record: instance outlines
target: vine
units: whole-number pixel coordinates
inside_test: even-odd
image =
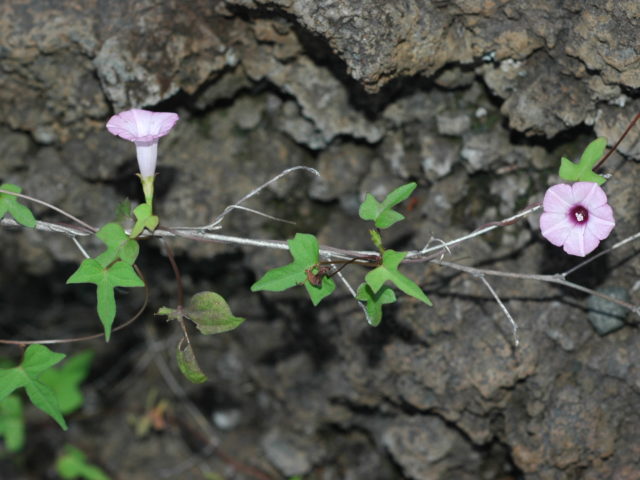
[[[418,184],[413,182],[400,186],[381,200],[368,193],[359,209],[359,217],[372,223],[369,233],[374,250],[359,251],[321,245],[313,234],[301,233],[286,241],[253,239],[219,234],[223,217],[237,208],[280,221],[287,221],[246,207],[242,204],[282,177],[296,171],[319,174],[309,167],[296,167],[286,170],[229,206],[208,225],[197,227],[172,227],[163,225],[153,209],[155,171],[159,138],[168,134],[178,120],[176,113],[154,112],[134,109],[116,115],[107,122],[108,131],[135,144],[145,201],[128,213],[134,227],[128,229],[115,221],[96,228],[53,205],[23,193],[19,186],[7,183],[0,185],[0,226],[30,228],[44,232],[60,233],[70,237],[84,258],[75,272],[65,281],[69,284],[88,283],[96,286],[96,309],[103,333],[66,339],[0,339],[0,343],[16,345],[25,349],[20,364],[0,367],[0,434],[13,449],[21,445],[9,420],[22,416],[21,404],[15,390],[24,389],[31,402],[66,430],[65,414],[73,410],[64,407],[64,398],[74,393],[81,378],[73,368],[55,368],[66,356],[52,351],[45,344],[79,342],[103,336],[108,343],[113,332],[124,328],[140,317],[147,304],[149,286],[136,263],[140,250],[139,240],[153,238],[161,241],[175,276],[177,296],[175,305],[161,307],[155,313],[180,326],[181,337],[176,346],[176,359],[180,370],[190,382],[199,383],[208,380],[198,363],[189,334],[191,323],[201,335],[219,334],[237,328],[245,320],[234,315],[224,298],[214,292],[197,292],[186,301],[179,268],[168,240],[175,238],[286,250],[291,254],[292,262],[268,271],[251,286],[251,291],[280,291],[303,286],[315,307],[337,289],[336,279],[345,287],[360,306],[369,324],[375,327],[381,323],[385,306],[397,301],[396,290],[429,306],[433,303],[418,283],[400,270],[403,264],[420,262],[433,264],[473,275],[484,284],[512,326],[515,347],[519,344],[517,323],[487,278],[494,276],[549,282],[598,296],[640,315],[640,307],[567,280],[568,276],[601,256],[637,240],[640,236],[638,232],[591,256],[569,270],[550,275],[499,271],[460,264],[445,258],[457,245],[501,227],[506,227],[541,209],[541,235],[570,255],[585,257],[597,249],[615,227],[614,214],[603,188],[609,176],[596,172],[613,150],[604,155],[608,140],[600,137],[589,144],[577,164],[562,157],[558,174],[566,183],[549,186],[543,200],[505,219],[485,225],[466,235],[446,241],[433,239],[421,250],[398,251],[385,247],[383,232],[405,218],[394,207],[409,199]],[[117,311],[115,288],[145,288],[145,299],[138,313],[121,325],[114,327]],[[75,224],[71,225],[38,220],[22,201],[35,202],[64,215]],[[82,246],[81,239],[95,235],[104,245],[104,250],[92,258]],[[366,271],[360,284],[354,288],[343,275],[343,269],[356,267]],[[69,448],[66,462],[85,469],[83,455]],[[614,149],[638,120],[640,115],[635,116]]]

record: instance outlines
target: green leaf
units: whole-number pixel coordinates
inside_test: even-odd
[[[80,450],[70,445],[65,445],[62,455],[59,456],[56,462],[56,470],[59,476],[66,480],[84,479],[87,480],[109,480],[109,476],[104,471],[98,467],[89,463],[85,454]]]
[[[130,265],[133,265],[139,253],[139,246],[138,242],[130,238],[119,224],[115,223],[108,223],[97,232],[96,236],[107,245],[107,249],[95,258],[104,268],[119,258]]]
[[[152,232],[153,232],[159,223],[159,218],[152,214],[152,206],[147,203],[144,203],[137,206],[133,211],[133,213],[136,218],[136,222],[131,232],[130,237],[135,238],[142,233],[145,228]]]
[[[288,241],[290,252],[294,260],[290,264],[270,270],[250,287],[253,292],[262,290],[275,291],[282,291],[298,285],[304,285],[311,298],[315,306],[335,289],[335,283],[324,275],[319,285],[313,285],[309,279],[309,274],[318,274],[317,266],[319,261],[319,247],[316,237],[312,235],[297,233],[294,238]]]
[[[74,355],[64,362],[63,366],[59,368],[52,368],[45,371],[40,377],[40,381],[51,388],[54,392],[58,400],[60,411],[64,414],[69,414],[81,407],[84,402],[84,398],[79,386],[88,376],[94,354],[91,350],[87,350]]]
[[[132,266],[122,261],[118,261],[107,267],[102,265],[95,259],[85,259],[76,271],[67,280],[66,284],[87,283],[91,283],[97,285],[97,312],[105,332],[105,339],[108,343],[110,337],[112,324],[115,318],[116,310],[116,305],[114,291],[114,287],[143,287],[144,283],[138,276]]]
[[[33,214],[29,208],[19,202],[16,196],[4,193],[0,193],[0,219],[7,213],[8,213],[20,224],[29,228],[34,228],[36,224],[36,220]],[[0,189],[16,193],[21,193],[22,189],[17,185],[5,183],[5,184],[0,185]]]
[[[271,291],[282,291],[295,286],[301,285],[306,281],[307,277],[303,266],[293,262],[293,263],[267,271],[264,276],[254,283],[251,287],[252,292],[264,290]]]
[[[387,195],[383,202],[379,202],[369,193],[365,196],[365,200],[360,207],[359,211],[359,215],[362,219],[367,220],[374,221],[377,228],[387,228],[399,221],[405,218],[403,215],[391,209],[408,198],[418,185],[414,182],[399,187]]]
[[[202,334],[207,335],[216,334],[226,332],[234,329],[244,322],[244,318],[233,316],[229,306],[223,297],[214,292],[199,292],[192,297],[184,311],[184,315],[195,323],[198,329]]]
[[[25,425],[23,411],[22,401],[18,395],[12,394],[0,401],[0,437],[4,437],[5,447],[10,452],[18,452],[25,446]]]
[[[185,338],[183,338],[178,345],[176,355],[178,366],[183,375],[190,381],[197,384],[207,382],[207,377],[202,371],[198,363],[190,343],[186,342],[186,347],[182,348],[183,343],[185,342]]]
[[[577,165],[565,157],[562,157],[559,175],[561,178],[569,181],[576,181],[593,182],[601,185],[605,183],[606,179],[602,176],[595,173],[593,169],[602,156],[607,145],[607,138],[599,137],[588,145],[582,155]]]
[[[374,293],[371,287],[367,283],[363,283],[359,286],[356,297],[360,301],[366,302],[367,320],[369,324],[375,327],[381,322],[382,316],[382,305],[392,303],[396,301],[396,295],[390,287],[386,286],[381,287],[377,293]]]
[[[0,369],[0,401],[7,397],[18,388],[24,387],[29,398],[35,406],[49,415],[66,431],[67,425],[60,410],[57,399],[53,390],[39,380],[40,375],[45,371],[62,360],[66,355],[53,352],[43,345],[34,344],[29,346],[25,351],[21,364],[15,367],[6,369]]]
[[[388,280],[395,284],[398,289],[411,296],[431,306],[432,304],[428,297],[427,297],[417,284],[410,279],[399,272],[398,267],[408,252],[397,252],[391,249],[384,251],[382,265],[369,272],[365,277],[365,281],[371,288],[374,293],[378,293],[383,284]]]

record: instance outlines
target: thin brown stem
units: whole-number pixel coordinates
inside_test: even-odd
[[[174,254],[169,242],[162,238],[162,243],[166,253],[173,272],[176,281],[177,295],[177,303],[179,308],[184,307],[184,291],[181,274],[178,266],[175,260]]]
[[[614,145],[599,161],[593,168],[594,171],[601,167],[604,163],[617,149],[623,140],[627,135],[640,118],[640,112],[634,116],[634,117],[618,140]]]

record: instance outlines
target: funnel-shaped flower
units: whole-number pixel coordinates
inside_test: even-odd
[[[589,182],[577,182],[572,185],[564,184],[558,184],[551,187],[546,191],[543,202],[544,213],[540,216],[540,225],[543,236],[553,244],[557,246],[563,246],[565,252],[569,254],[583,257],[595,250],[601,241],[608,237],[615,225],[612,208],[607,204],[607,197],[602,188],[595,183]]]
[[[141,179],[154,177],[157,158],[157,146],[159,138],[167,134],[173,127],[179,118],[176,113],[166,112],[154,112],[138,109],[131,109],[112,116],[107,123],[107,128],[112,134],[135,143]]]

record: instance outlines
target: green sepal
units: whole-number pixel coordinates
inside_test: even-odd
[[[593,169],[602,156],[607,145],[607,138],[600,137],[588,144],[581,157],[577,165],[565,157],[561,157],[561,163],[559,171],[559,175],[563,180],[574,181],[593,182],[601,185],[606,182],[606,178],[592,171]]]
[[[359,286],[356,297],[360,301],[366,302],[367,321],[372,326],[377,326],[380,324],[382,317],[382,305],[392,303],[396,301],[396,297],[394,292],[389,286],[383,286],[376,294],[367,283],[363,283]]]
[[[418,185],[414,181],[397,188],[387,195],[387,196],[382,202],[378,202],[373,195],[366,193],[365,200],[361,205],[359,211],[359,216],[364,220],[374,221],[376,227],[384,229],[388,228],[397,222],[405,218],[403,215],[391,209],[408,198]]]
[[[29,228],[34,228],[37,222],[33,214],[29,208],[19,202],[16,196],[4,193],[0,193],[0,219],[7,213],[11,215],[19,224]],[[18,186],[13,184],[7,183],[0,185],[0,189],[16,193],[21,193],[22,189]]]
[[[39,380],[42,373],[62,360],[66,355],[54,352],[43,345],[32,344],[25,351],[21,364],[15,367],[6,369],[0,369],[0,402],[18,388],[24,387],[28,397],[35,406],[53,418],[64,431],[68,428],[60,409],[56,396],[51,388]]]
[[[392,282],[395,286],[406,294],[419,300],[430,306],[433,304],[416,283],[398,271],[398,266],[409,252],[397,252],[391,249],[389,249],[384,252],[382,260],[382,264],[371,271],[365,277],[365,281],[371,288],[374,293],[378,293],[382,286],[387,280]]]

